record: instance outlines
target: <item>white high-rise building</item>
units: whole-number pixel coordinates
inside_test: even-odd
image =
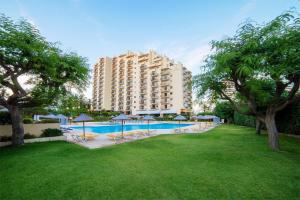
[[[182,64],[176,63],[165,56],[158,55],[155,51],[151,51],[147,53],[136,53],[130,52],[112,58],[106,57],[100,58],[94,67],[92,110],[107,110],[120,111],[125,113],[134,115],[153,114],[167,114],[187,112],[191,112],[192,107],[191,74]]]

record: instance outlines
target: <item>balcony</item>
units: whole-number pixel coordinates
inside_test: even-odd
[[[147,74],[147,71],[145,70],[141,70],[141,75]]]
[[[154,110],[158,109],[159,106],[156,104],[152,104],[151,107],[152,110]]]
[[[146,104],[146,101],[141,101],[138,103],[142,104]]]
[[[143,71],[147,69],[147,66],[145,65],[141,65],[140,68],[141,71]]]
[[[165,81],[161,83],[161,87],[169,86],[170,84],[170,82],[169,81]]]

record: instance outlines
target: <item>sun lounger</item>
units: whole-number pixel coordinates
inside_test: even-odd
[[[73,141],[78,142],[85,142],[80,136],[75,134],[71,134],[71,136],[73,140]]]
[[[148,135],[147,132],[143,131],[137,131],[135,132],[138,137],[144,137]]]
[[[85,134],[85,138],[83,134],[81,134],[80,136],[84,141],[84,139],[87,140],[94,140],[97,136],[93,134]]]
[[[112,140],[114,140],[115,143],[119,143],[118,142],[123,140],[125,138],[121,138],[123,137],[119,134],[108,134],[107,137]]]
[[[61,127],[60,130],[64,133],[68,133],[73,129],[69,128]]]
[[[183,130],[182,128],[182,133],[186,133],[190,132],[188,128],[184,128]]]
[[[174,129],[174,133],[177,134],[181,133],[181,130],[179,129]]]
[[[149,136],[156,135],[157,134],[157,130],[150,130],[148,134],[148,131],[145,133]]]
[[[138,134],[135,132],[127,132],[129,133],[124,133],[125,138],[130,139],[137,139],[138,138]]]

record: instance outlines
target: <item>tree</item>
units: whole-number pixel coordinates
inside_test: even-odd
[[[268,132],[269,142],[269,146],[274,150],[279,149],[279,134],[276,126],[275,119],[276,113],[292,103],[300,101],[299,84],[300,86],[300,23],[299,14],[292,12],[287,12],[277,17],[267,24],[259,25],[247,20],[238,30],[234,36],[218,41],[213,41],[212,44],[214,51],[207,59],[204,67],[205,72],[194,77],[194,86],[199,97],[209,92],[231,102],[235,110],[243,114],[252,115],[256,117],[260,122],[265,123]],[[236,95],[233,97],[226,92],[232,83],[236,91]]]
[[[68,92],[65,94],[60,96],[55,103],[54,110],[58,113],[66,115],[71,117],[79,115],[81,113],[87,113],[89,109],[89,104],[82,94],[80,95],[74,94],[70,92]]]
[[[223,119],[228,123],[231,123],[233,121],[234,111],[234,110],[230,102],[228,101],[223,101],[221,102],[217,102],[216,106],[214,110],[215,115]]]
[[[24,132],[21,112],[23,108],[44,105],[49,105],[55,98],[58,95],[65,92],[65,86],[83,88],[88,82],[88,66],[85,58],[81,57],[74,53],[64,53],[58,48],[56,44],[48,42],[41,35],[38,29],[24,19],[15,22],[8,17],[1,15],[0,22],[0,104],[8,109],[10,113],[12,122],[12,142],[15,146],[23,144],[23,140]],[[25,83],[20,82],[21,78],[26,79]]]

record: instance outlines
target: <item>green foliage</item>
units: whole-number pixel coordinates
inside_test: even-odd
[[[240,125],[243,126],[255,127],[256,125],[256,121],[255,117],[241,114],[235,111],[234,114],[234,124]]]
[[[106,121],[110,121],[112,118],[112,116],[103,116],[97,115],[93,117],[94,121],[100,121],[101,122]]]
[[[234,115],[234,110],[231,103],[227,101],[223,101],[225,102],[217,102],[216,106],[214,110],[214,114],[222,119],[226,119],[224,120],[229,123],[233,121]]]
[[[214,115],[216,113],[212,112],[208,111],[209,112],[200,112],[196,115]]]
[[[56,43],[50,43],[42,36],[37,28],[22,18],[18,23],[3,15],[0,15],[0,89],[3,93],[0,99],[0,104],[4,105],[13,103],[21,107],[31,107],[39,105],[49,105],[59,94],[63,94],[66,90],[66,85],[80,90],[86,86],[88,82],[88,66],[86,58],[81,57],[74,53],[63,53]],[[31,85],[32,90],[24,90],[17,80],[18,77],[26,74],[29,78],[24,85]],[[7,102],[8,97],[14,98]],[[14,94],[9,94],[11,90]],[[18,94],[16,99],[16,92]]]
[[[154,118],[156,119],[154,120],[161,121],[173,121],[176,116],[175,114],[166,114],[164,115],[163,116],[163,117],[158,116]]]
[[[32,124],[33,123],[33,119],[31,118],[24,118],[23,121],[24,124]]]
[[[59,123],[59,120],[57,119],[42,119],[39,121],[35,123]]]
[[[115,116],[120,114],[120,112],[114,111],[103,110],[99,112],[91,112],[91,113],[105,117],[110,117]]]
[[[11,117],[9,113],[7,112],[0,112],[0,125],[12,124],[11,123]]]
[[[49,128],[44,130],[43,131],[41,137],[48,137],[61,136],[63,135],[62,131],[59,129],[55,129]]]
[[[24,134],[24,139],[31,139],[38,138],[36,136],[29,133],[25,133],[27,134]]]
[[[278,126],[278,130],[281,132],[289,134],[293,134],[300,135],[300,103],[299,103],[288,106],[286,109],[285,109],[279,112],[276,117],[276,122]]]
[[[100,110],[102,111],[91,111],[85,112],[95,120],[93,121],[109,121],[113,118],[112,117],[116,116],[120,114],[120,112],[114,111],[104,110]]]
[[[1,176],[0,187],[0,193],[5,200],[14,200],[18,199],[35,200],[47,199],[60,200],[80,199],[89,200],[101,199],[120,200],[142,199],[147,200],[159,199],[164,200],[193,199],[210,200],[214,199],[231,200],[275,199],[288,200],[296,200],[299,196],[300,152],[300,140],[282,136],[282,151],[274,152],[265,147],[267,139],[265,134],[258,136],[253,133],[254,129],[239,126],[227,125],[222,125],[206,133],[200,134],[193,134],[163,135],[118,145],[109,146],[104,148],[90,150],[77,145],[61,141],[27,144],[19,148],[0,148],[0,172]]]
[[[298,90],[300,83],[300,21],[299,14],[294,12],[286,12],[273,20],[267,24],[257,25],[255,22],[247,21],[239,28],[234,36],[218,41],[213,41],[212,46],[214,50],[212,54],[206,59],[206,63],[202,70],[204,72],[198,75],[193,78],[193,82],[198,98],[202,97],[208,93],[224,99],[230,100],[236,110],[241,106],[238,104],[251,105],[247,110],[249,114],[260,113],[265,115],[268,108],[279,109],[287,102],[298,101],[300,96],[294,92]],[[226,93],[226,89],[233,84],[236,90],[235,96],[231,97]],[[292,87],[292,90],[287,90],[288,87]]]
[[[49,110],[48,112],[47,108],[39,106],[35,106],[37,107],[27,107],[22,109],[22,116],[25,118],[32,118],[32,116],[34,116],[36,114],[45,115],[49,114]]]
[[[290,105],[283,110],[277,113],[276,120],[277,127],[279,132],[283,133],[290,134],[300,135],[300,103],[296,104],[294,104]],[[238,125],[248,126],[251,127],[255,127],[255,119],[254,117],[240,114],[238,112],[234,112],[234,123]]]
[[[89,102],[85,99],[83,95],[77,95],[70,92],[66,92],[65,94],[59,96],[55,102],[54,103],[53,107],[56,109],[51,112],[62,114],[66,116],[77,116],[82,113],[87,113],[89,109]]]
[[[11,136],[0,136],[0,142],[6,142],[11,141]]]

